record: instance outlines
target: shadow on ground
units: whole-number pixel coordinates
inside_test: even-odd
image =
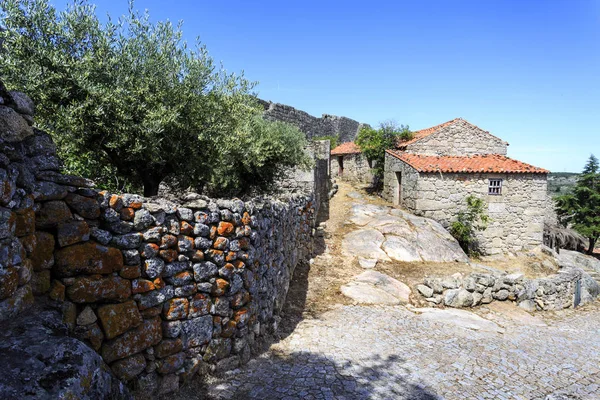
[[[287,355],[272,354],[253,361],[245,368],[225,381],[209,386],[207,394],[209,399],[372,399],[394,399],[427,400],[442,399],[434,391],[422,385],[410,381],[410,371],[403,366],[404,360],[394,355],[386,358],[379,357],[363,360],[360,366],[345,360],[335,360],[309,352],[298,352]]]

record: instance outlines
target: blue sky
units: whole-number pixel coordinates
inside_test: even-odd
[[[259,82],[257,90],[261,98],[290,105],[318,116],[324,113],[346,116],[373,125],[391,118],[416,130],[461,117],[510,142],[509,156],[555,171],[580,171],[590,153],[600,154],[600,0],[531,0],[311,1],[203,1],[136,0],[135,9],[148,9],[153,20],[184,20],[183,31],[191,43],[198,35],[216,61],[222,61],[229,72],[244,70],[247,78]],[[98,14],[122,15],[128,9],[126,0],[96,0]],[[50,0],[61,9],[68,1]]]

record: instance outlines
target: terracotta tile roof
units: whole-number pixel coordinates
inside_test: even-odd
[[[413,154],[395,150],[387,150],[387,153],[406,163],[415,169],[420,172],[466,173],[508,173],[523,174],[527,173],[538,174],[546,174],[550,171],[499,155],[495,154],[467,156],[432,156]]]
[[[331,151],[331,155],[357,154],[361,153],[361,151],[359,147],[353,142],[347,142],[339,145]]]
[[[445,127],[453,124],[457,122],[462,121],[476,128],[481,129],[477,126],[461,118],[456,118],[454,119],[435,126],[417,131],[413,132],[414,137],[408,141],[398,140],[396,147],[400,149],[405,149],[409,145],[414,143],[436,132]],[[497,137],[489,133],[489,132],[482,129],[482,130],[494,137]]]

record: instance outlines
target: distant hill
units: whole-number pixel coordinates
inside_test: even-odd
[[[548,192],[553,196],[569,193],[576,184],[579,173],[557,172],[553,172],[548,175]]]

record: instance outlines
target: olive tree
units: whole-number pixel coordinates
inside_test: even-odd
[[[303,135],[296,129],[287,127],[270,136],[274,143],[266,143],[250,139],[264,134],[255,121],[263,112],[252,91],[254,85],[241,75],[231,74],[215,63],[199,40],[191,48],[182,38],[181,23],[160,22],[152,23],[147,12],[142,14],[135,11],[131,2],[127,15],[101,24],[95,13],[95,7],[84,0],[75,2],[60,13],[45,0],[0,0],[3,52],[0,63],[1,77],[9,87],[28,93],[37,105],[37,124],[52,134],[65,161],[67,171],[92,177],[114,189],[133,190],[143,186],[145,195],[155,195],[161,182],[168,176],[179,184],[201,190],[209,185],[216,191],[239,191],[253,181],[260,182],[273,178],[277,169],[249,153],[248,142],[254,153],[264,153],[256,150],[257,142],[271,149],[292,146],[268,160],[285,165],[303,163]],[[246,168],[239,172],[234,165],[241,164]],[[244,160],[231,160],[232,153]]]

